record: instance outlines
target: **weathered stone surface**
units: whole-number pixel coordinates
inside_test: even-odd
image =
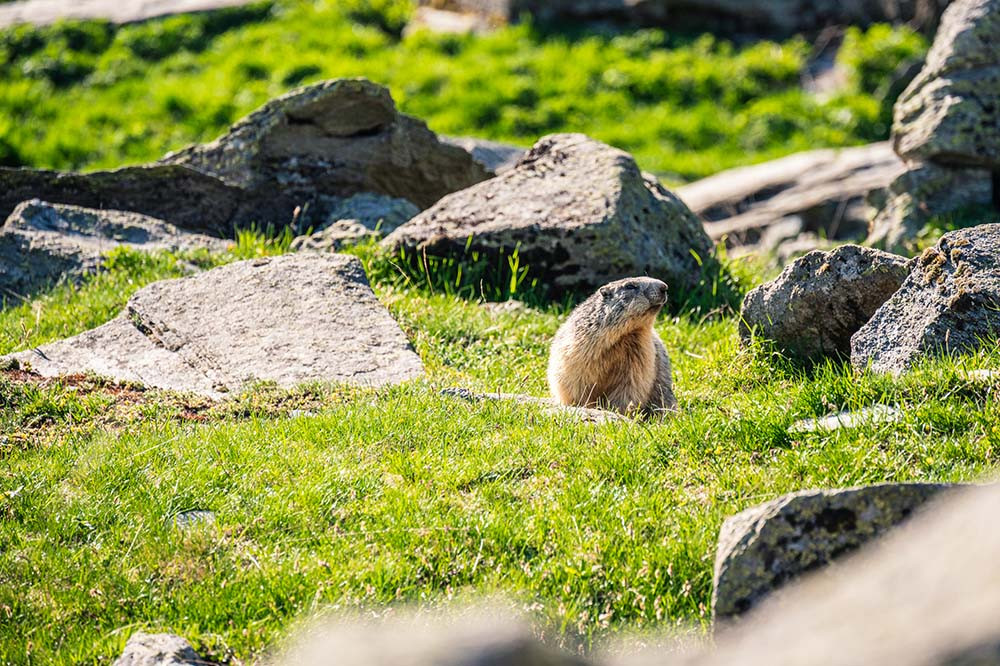
[[[879,307],[902,285],[909,272],[908,260],[896,255],[855,245],[844,245],[829,252],[813,251],[786,267],[776,279],[753,290],[745,298],[742,306],[739,328],[742,341],[747,344],[755,336],[774,342],[781,351],[798,360],[815,360],[830,355],[841,355],[846,358],[851,352],[851,336],[866,324]]]
[[[202,666],[210,663],[200,657],[187,640],[172,634],[149,634],[138,632],[131,636],[121,656],[114,662],[114,666]]]
[[[462,13],[476,13],[495,22],[514,21],[524,12],[543,20],[590,19],[608,19],[680,29],[693,29],[727,33],[761,33],[773,36],[788,36],[796,33],[816,31],[831,25],[866,25],[877,22],[907,23],[925,31],[932,31],[949,0],[635,0],[420,0],[419,4]]]
[[[971,352],[1000,338],[1000,224],[985,224],[945,234],[934,247],[927,249],[920,257],[900,289],[882,305],[867,324],[855,333],[851,341],[851,361],[856,368],[897,374],[906,370],[921,358]]]
[[[927,160],[942,164],[967,167],[1000,168],[1000,63],[1000,0],[956,0],[946,10],[922,71],[901,96],[894,107],[893,139],[897,152],[907,160]]]
[[[900,253],[911,254],[919,233],[932,217],[951,214],[973,206],[986,206],[992,201],[992,185],[990,172],[985,170],[943,167],[928,163],[917,163],[902,173],[884,190],[873,192],[868,202],[878,211],[871,223],[865,244]]]
[[[377,386],[422,376],[422,365],[397,324],[373,294],[358,259],[336,254],[303,253],[238,262],[182,279],[157,282],[136,292],[116,320],[74,337],[14,356],[44,376],[91,372],[116,379],[143,383],[152,387],[194,392],[214,397],[239,390],[254,381],[272,381],[285,388],[309,381],[340,382]]]
[[[441,137],[442,141],[462,148],[471,154],[474,160],[483,166],[491,174],[497,175],[509,170],[514,167],[527,151],[520,147],[493,141],[468,137]]]
[[[825,432],[856,427],[860,425],[873,425],[899,422],[903,417],[903,413],[897,408],[885,405],[876,405],[855,411],[844,411],[824,417],[799,420],[792,424],[788,429],[789,434],[794,435],[817,432]]]
[[[0,301],[6,295],[25,296],[64,277],[73,279],[96,271],[101,264],[104,253],[120,245],[147,250],[162,249],[176,251],[202,247],[220,251],[225,250],[227,243],[219,239],[183,232],[169,224],[140,214],[113,210],[96,210],[32,200],[19,205],[0,229]]]
[[[995,564],[1000,556],[1000,530],[992,529],[1000,501],[1000,486],[994,485],[954,491],[928,504],[919,514],[855,556],[772,597],[755,614],[716,638],[714,647],[687,658],[669,662],[686,666],[842,666],[866,664],[905,664],[915,666],[995,665],[1000,652],[1000,571]]]
[[[517,247],[521,263],[554,292],[591,290],[616,279],[638,275],[656,277],[676,286],[694,285],[702,271],[691,252],[708,261],[713,248],[696,216],[676,197],[651,176],[640,171],[631,155],[579,134],[546,136],[512,169],[487,182],[449,196],[404,225],[384,240],[382,246],[393,250],[404,249],[436,256],[466,257],[469,251],[489,256],[512,253]]]
[[[676,189],[678,197],[706,221],[705,229],[713,240],[726,239],[729,247],[752,245],[766,240],[768,230],[790,220],[800,220],[799,232],[821,233],[827,239],[860,240],[866,234],[870,215],[864,199],[872,192],[885,188],[906,169],[904,164],[894,153],[888,141],[856,148],[818,150],[805,152],[757,165],[728,170]]]
[[[490,174],[463,149],[442,142],[422,121],[398,112],[387,88],[362,79],[335,79],[304,87],[275,99],[232,126],[226,134],[210,144],[193,146],[165,157],[163,163],[184,165],[251,192],[279,191],[302,206],[322,195],[344,197],[366,192],[407,199],[425,208],[445,195],[485,180]]]
[[[6,218],[21,202],[35,198],[54,203],[70,204],[92,208],[134,211],[168,222],[184,229],[221,237],[232,238],[235,227],[266,219],[290,219],[294,203],[275,193],[259,199],[235,187],[228,186],[217,179],[180,166],[161,165],[123,168],[116,170],[83,174],[31,169],[0,168],[0,216]]]
[[[456,614],[447,619],[437,616],[413,616],[395,617],[387,614],[385,620],[364,622],[350,619],[314,628],[299,638],[276,662],[289,666],[585,666],[589,663],[570,653],[545,646],[536,639],[527,625],[509,619],[512,614],[472,609]]]
[[[335,251],[342,246],[371,238],[381,238],[419,214],[420,209],[407,200],[368,193],[361,193],[348,198],[332,199],[326,204],[324,214],[326,222],[310,234],[297,237],[292,244],[292,250]]]
[[[210,10],[249,4],[256,0],[157,0],[153,2],[146,0],[21,0],[0,5],[0,28],[25,22],[37,25],[45,25],[68,19],[102,19],[117,23],[130,23],[173,14]]]
[[[713,603],[715,621],[729,620],[747,612],[779,587],[807,572],[826,565],[900,523],[931,498],[950,486],[938,484],[883,484],[869,487],[827,491],[808,491],[788,495],[728,518],[721,528],[715,565]]]

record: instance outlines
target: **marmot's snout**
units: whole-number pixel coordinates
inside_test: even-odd
[[[663,282],[655,278],[639,277],[617,281],[604,286],[601,290],[607,298],[623,299],[627,311],[637,315],[644,312],[661,309],[666,303],[668,295],[668,286]]]

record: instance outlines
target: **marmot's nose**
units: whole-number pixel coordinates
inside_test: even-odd
[[[666,302],[667,298],[668,289],[667,284],[661,283],[657,287],[657,295],[661,301]]]

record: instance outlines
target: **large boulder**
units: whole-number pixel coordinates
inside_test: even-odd
[[[827,565],[902,522],[928,500],[950,486],[938,484],[882,484],[868,487],[825,491],[808,491],[791,494],[742,512],[727,519],[721,528],[714,571],[713,611],[716,622],[731,620],[749,611],[772,592],[805,573]]]
[[[774,342],[782,352],[798,360],[817,360],[826,356],[837,355],[847,358],[851,351],[851,336],[866,324],[879,307],[897,291],[909,273],[909,260],[896,255],[855,245],[845,245],[828,252],[813,251],[789,264],[777,278],[750,291],[743,301],[739,326],[742,342],[746,344],[756,337]]]
[[[945,234],[934,247],[927,249],[920,257],[900,289],[880,307],[868,323],[855,333],[851,341],[851,362],[858,370],[869,368],[877,372],[902,373],[922,358],[971,352],[996,341],[1000,335],[1000,224],[986,224]]]
[[[388,236],[382,243],[387,249],[463,258],[474,252],[487,257],[518,252],[521,261],[554,292],[593,290],[610,281],[636,275],[648,275],[682,287],[694,285],[700,274],[699,259],[706,262],[712,253],[712,245],[696,216],[673,194],[661,186],[655,178],[640,171],[631,155],[577,133],[544,137],[512,169],[484,183],[450,195]]]
[[[900,97],[894,108],[893,140],[899,155],[909,160],[925,160],[948,165],[994,169],[1000,167],[1000,86],[1000,0],[956,0],[945,10],[940,28],[921,72]]]
[[[753,33],[776,37],[790,36],[797,33],[818,31],[827,26],[864,25],[879,22],[905,23],[928,32],[932,31],[949,0],[618,0],[419,0],[419,4],[460,13],[480,15],[488,23],[496,24],[517,19],[523,14],[530,14],[541,20],[615,20],[674,29],[703,30],[733,34]]]
[[[225,183],[253,192],[279,191],[300,205],[308,203],[322,215],[322,196],[341,197],[368,192],[407,199],[422,207],[430,206],[445,195],[482,181],[492,175],[465,150],[439,140],[423,121],[398,112],[387,88],[363,79],[335,79],[304,87],[275,99],[232,126],[226,134],[210,144],[193,146],[165,157],[162,163],[183,165],[222,179]]]
[[[808,232],[830,239],[859,240],[867,233],[869,214],[866,197],[886,187],[906,169],[903,162],[895,155],[888,141],[855,148],[817,150],[799,153],[761,164],[731,169],[678,188],[676,193],[692,210],[706,220],[705,229],[713,240],[725,239],[729,248],[760,245],[762,250],[774,250],[780,241]]]
[[[193,392],[213,397],[238,391],[254,381],[272,381],[285,388],[309,381],[340,382],[371,386],[395,383],[422,376],[422,364],[399,327],[373,293],[358,259],[336,254],[305,253],[237,262],[186,278],[158,282],[141,289],[130,298],[123,312],[109,323],[76,336],[8,357],[46,377],[89,372],[119,380],[143,383],[151,387]]]
[[[9,0],[5,3],[0,3],[0,28],[21,23],[30,23],[34,25],[45,25],[65,20],[105,20],[119,24],[132,23],[174,14],[211,10],[249,4],[253,5],[240,13],[249,18],[264,18],[270,14],[271,7],[270,3],[248,0],[158,0],[151,2],[144,0],[76,0],[69,2],[46,0],[23,0],[15,2]]]
[[[74,279],[97,271],[107,251],[122,245],[137,249],[178,251],[202,248],[224,251],[228,243],[216,238],[184,232],[169,224],[137,213],[109,210],[97,210],[43,202],[36,199],[21,203],[0,228],[0,302],[7,295],[25,296],[62,278]]]
[[[113,666],[199,666],[211,663],[201,658],[188,641],[179,636],[171,634],[148,634],[141,632],[137,632],[132,635],[127,643],[121,656],[115,661]]]
[[[35,198],[50,202],[96,208],[138,212],[170,223],[184,229],[221,237],[232,238],[236,227],[248,226],[255,221],[290,218],[289,206],[294,207],[294,202],[275,193],[257,198],[239,188],[227,185],[218,179],[181,166],[162,165],[134,167],[82,174],[37,169],[0,167],[0,217],[6,218],[21,202]]]

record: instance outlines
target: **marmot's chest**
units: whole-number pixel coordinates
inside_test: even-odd
[[[646,400],[655,380],[656,374],[656,352],[651,333],[647,331],[640,331],[626,336],[604,352],[594,365],[595,372],[592,379],[598,394],[620,399],[624,398],[637,403]]]

